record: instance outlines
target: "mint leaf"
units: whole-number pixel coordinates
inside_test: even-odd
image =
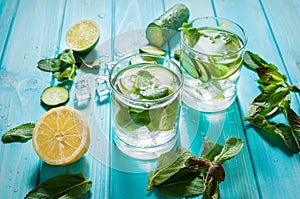
[[[222,163],[223,163],[228,160],[232,158],[238,154],[241,150],[242,149],[244,144],[243,143],[242,139],[240,139],[232,137],[227,139],[225,144],[220,154],[213,159],[217,162]]]
[[[89,62],[84,60],[82,57],[78,56],[76,58],[75,56],[76,62],[76,64],[81,67],[86,67],[91,69],[95,69],[100,68],[101,64],[100,60],[98,59],[94,60]]]
[[[65,50],[60,54],[59,54],[57,58],[62,61],[66,63],[67,64],[72,65],[76,63],[73,51],[71,49],[67,49]]]
[[[206,146],[204,152],[201,153],[222,161],[221,162],[211,161],[202,157],[198,158],[186,149],[178,146],[175,152],[168,152],[161,155],[158,160],[156,170],[149,173],[148,184],[147,191],[155,187],[162,193],[176,197],[194,197],[203,194],[203,198],[210,199],[216,199],[220,198],[220,195],[218,183],[225,180],[225,171],[221,163],[235,156],[241,149],[243,145],[241,139],[233,138],[226,139],[225,147],[220,149],[220,145],[210,142],[205,139]],[[215,156],[212,154],[219,154],[219,156]]]
[[[221,153],[223,146],[222,146],[218,144],[213,142],[209,142],[207,138],[207,136],[204,140],[204,148],[202,152],[201,157],[205,158],[211,161],[213,161],[215,157],[216,156]]]
[[[189,158],[195,156],[183,147],[177,147],[176,151],[174,152],[169,152],[161,155],[158,160],[157,163],[156,170],[150,173],[149,176],[149,180],[147,190],[150,190],[152,187],[157,186],[163,183],[168,180],[171,176],[177,173],[180,169],[185,168],[185,163]]]
[[[262,93],[256,97],[252,103],[253,104],[261,107],[268,108],[272,108],[278,105],[281,101],[285,99],[285,98],[289,93],[289,89],[286,87],[281,86],[276,84],[271,84],[264,88],[264,89]]]
[[[257,73],[260,78],[258,81],[260,83],[264,85],[268,85],[273,84],[280,85],[285,83],[286,81],[286,76],[278,72],[278,70],[270,67],[260,67],[256,69]]]
[[[278,68],[275,65],[271,64],[268,63],[257,54],[253,53],[250,51],[246,51],[244,54],[244,62],[243,60],[244,65],[248,67],[249,69],[254,70],[255,70],[260,67],[264,67],[264,66],[276,69]]]
[[[183,198],[184,197],[193,196],[197,196],[203,193],[204,176],[200,173],[198,174],[200,175],[195,175],[196,173],[186,168],[183,168],[169,178],[168,180],[161,184],[155,187],[162,193],[170,196]]]
[[[133,108],[129,107],[129,114],[132,121],[138,126],[144,126],[148,125],[151,121],[149,114],[149,112],[150,111],[141,109]]]
[[[185,34],[186,38],[188,41],[188,45],[192,47],[196,46],[195,45],[198,41],[201,35],[201,34],[198,30],[197,28],[192,28],[188,23],[184,22],[182,25],[181,29]]]
[[[18,142],[22,142],[22,143],[26,142],[32,138],[32,133],[35,126],[35,124],[33,123],[24,123],[26,124],[22,124],[11,129],[2,135],[2,142],[5,143]]]
[[[250,122],[255,126],[259,128],[268,133],[279,136],[283,141],[288,148],[294,153],[298,153],[300,150],[299,146],[298,146],[297,142],[294,137],[290,128],[290,127],[287,126],[283,124],[277,124],[271,123],[262,115],[256,114],[256,115],[249,117],[245,117],[244,120],[246,120]]]
[[[42,70],[44,71],[51,72],[55,72],[60,71],[63,67],[61,65],[61,60],[54,58],[49,58],[47,59],[40,59],[42,60],[38,61],[38,65],[37,67]]]
[[[26,195],[25,199],[29,199],[52,198],[76,199],[78,199],[88,192],[92,185],[92,181],[91,180],[86,178],[81,174],[77,174],[75,175],[59,175],[48,180],[42,183],[32,190]]]
[[[244,64],[251,69],[255,69],[259,77],[258,84],[263,89],[262,93],[255,98],[252,102],[250,108],[250,116],[244,118],[244,120],[248,120],[255,126],[267,132],[268,133],[278,135],[284,142],[287,147],[294,153],[298,153],[300,149],[300,143],[299,139],[300,135],[300,120],[298,115],[290,108],[291,96],[291,92],[300,93],[300,89],[293,85],[288,85],[286,75],[281,74],[276,66],[265,61],[260,56],[249,51],[247,51],[245,55]],[[288,120],[289,126],[280,123],[270,122],[266,119],[270,116],[274,116],[283,112],[287,120]]]
[[[282,106],[284,109],[284,113],[286,116],[288,120],[289,126],[290,124],[291,129],[293,132],[293,134],[297,140],[300,145],[300,116],[297,115],[290,107],[288,103],[286,103]]]

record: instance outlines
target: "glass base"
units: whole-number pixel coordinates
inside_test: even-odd
[[[232,95],[231,96],[224,99],[224,98],[217,99],[219,98],[217,98],[208,100],[204,100],[197,97],[194,94],[195,91],[190,87],[185,87],[183,93],[182,97],[182,101],[188,106],[196,110],[204,112],[218,112],[226,110],[235,100],[236,98],[236,92]]]
[[[125,154],[131,157],[142,160],[149,160],[158,158],[162,153],[165,153],[171,151],[174,147],[177,142],[177,134],[173,134],[175,135],[167,142],[163,144],[157,146],[147,147],[139,147],[131,145],[125,142],[121,139],[115,134],[114,135],[114,141],[116,145],[119,149],[121,151]]]

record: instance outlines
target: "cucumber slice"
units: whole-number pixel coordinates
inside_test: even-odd
[[[69,90],[64,87],[60,86],[50,86],[43,91],[41,97],[41,102],[46,105],[50,107],[54,107],[62,105],[68,102],[69,98]]]
[[[196,65],[196,70],[197,70],[199,75],[199,79],[204,82],[207,82],[210,78],[210,74],[207,69],[206,65],[202,62],[201,62],[196,59],[192,59],[192,61],[194,64],[195,67]]]
[[[166,55],[166,51],[160,48],[150,45],[147,45],[140,47],[139,50],[141,53],[147,53],[155,55],[159,55],[164,56]]]
[[[133,65],[145,63],[149,63],[156,64],[156,62],[154,58],[150,57],[142,57],[136,56],[138,57],[132,57],[130,60],[130,64]]]
[[[191,76],[194,78],[198,79],[200,76],[195,66],[195,65],[192,60],[186,53],[182,52],[182,57],[180,59],[180,64],[185,71]]]

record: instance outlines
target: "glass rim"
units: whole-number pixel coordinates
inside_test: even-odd
[[[241,32],[244,38],[238,37],[242,40],[243,44],[238,50],[229,54],[226,54],[225,56],[231,56],[235,55],[239,53],[245,49],[248,42],[248,37],[244,29],[239,24],[234,21],[233,20],[221,17],[213,16],[207,16],[203,17],[199,17],[194,19],[187,23],[190,24],[188,25],[195,23],[193,22],[205,19],[207,20],[209,19],[213,19],[217,21],[221,21],[222,20],[230,23],[234,25],[241,30]],[[187,47],[193,52],[196,53],[207,56],[212,56],[216,57],[220,56],[224,56],[224,55],[220,54],[210,54],[196,50],[189,46],[185,39],[183,39],[183,38],[185,34],[181,29],[181,43]]]
[[[122,57],[121,59],[117,61],[111,69],[109,75],[109,82],[110,86],[113,90],[115,92],[120,96],[125,99],[133,102],[146,103],[157,103],[163,101],[168,100],[172,98],[179,93],[183,86],[184,78],[184,77],[183,73],[181,69],[172,59],[165,56],[157,55],[146,53],[133,53],[133,54]],[[117,89],[112,81],[113,80],[112,75],[113,71],[124,61],[133,57],[150,57],[159,58],[166,60],[177,68],[180,75],[180,76],[176,73],[173,70],[173,72],[177,77],[180,81],[180,83],[173,93],[164,97],[157,99],[148,100],[146,99],[136,99],[129,96],[125,95]],[[157,63],[157,65],[164,66],[162,65]],[[168,69],[170,70],[171,69],[167,68]]]

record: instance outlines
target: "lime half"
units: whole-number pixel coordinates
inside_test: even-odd
[[[68,31],[66,35],[66,42],[69,48],[77,52],[82,53],[86,53],[94,49],[97,44],[99,40],[100,35],[100,31],[97,24],[92,20],[81,20],[72,26]]]

